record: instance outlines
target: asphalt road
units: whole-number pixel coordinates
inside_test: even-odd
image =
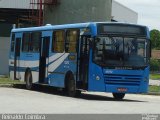
[[[117,101],[113,99],[111,94],[105,93],[83,93],[81,97],[79,98],[72,98],[64,96],[61,93],[54,90],[46,90],[46,88],[42,88],[44,89],[42,90],[29,91],[24,89],[8,88],[0,88],[0,113],[32,113],[38,114],[37,113],[62,114],[71,114],[69,113],[78,114],[84,113],[87,114],[96,114],[100,113],[107,114],[138,114],[149,113],[156,114],[160,113],[160,96],[140,95],[126,95],[124,100],[122,101]]]

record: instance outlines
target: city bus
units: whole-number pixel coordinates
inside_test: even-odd
[[[112,93],[115,99],[124,99],[125,94],[134,93],[136,94],[141,93],[146,93],[148,89],[149,77],[150,46],[150,40],[149,29],[145,26],[135,24],[114,22],[91,22],[89,23],[81,23],[58,25],[53,25],[47,24],[46,26],[23,28],[18,28],[12,29],[11,34],[11,40],[9,62],[9,71],[11,79],[16,80],[25,81],[27,89],[32,89],[33,85],[36,84],[52,86],[58,88],[63,89],[68,96],[74,96],[78,95],[82,91],[86,91],[107,92]]]

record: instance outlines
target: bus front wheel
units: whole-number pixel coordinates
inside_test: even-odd
[[[74,78],[72,74],[68,74],[66,77],[66,84],[65,91],[69,97],[79,97],[81,95],[81,91],[76,89],[76,83]]]
[[[117,100],[122,100],[124,98],[125,94],[126,93],[112,93],[114,98]]]
[[[26,88],[26,89],[31,90],[33,85],[32,82],[32,75],[30,71],[28,71],[25,76]]]
[[[76,92],[75,81],[72,75],[69,75],[67,82],[67,95],[71,97],[75,97],[76,96]]]

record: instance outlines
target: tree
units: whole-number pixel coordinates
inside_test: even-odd
[[[150,62],[150,69],[152,72],[159,71],[160,69],[160,61],[155,59],[151,59]]]
[[[150,31],[151,42],[152,44],[152,49],[160,49],[160,31],[155,29],[154,29]]]

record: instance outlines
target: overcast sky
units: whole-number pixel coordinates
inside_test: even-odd
[[[152,28],[153,29],[158,29],[160,32],[160,0],[115,0],[118,2],[133,10],[138,13],[138,24],[147,25],[151,31]]]

